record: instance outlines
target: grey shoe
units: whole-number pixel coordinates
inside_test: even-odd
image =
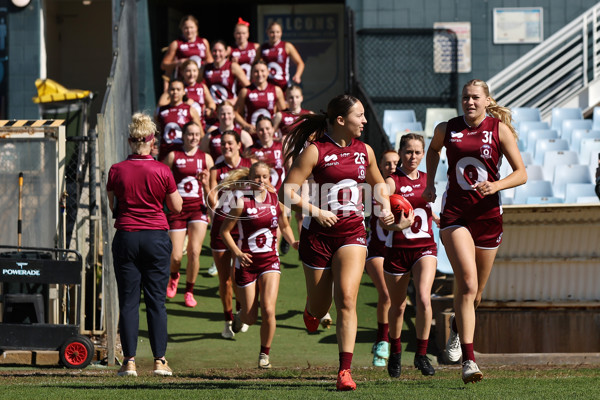
[[[450,318],[450,335],[446,344],[446,356],[449,362],[453,363],[457,363],[460,359],[462,355],[462,350],[461,350],[459,334],[453,331],[452,326],[455,317],[453,314]]]
[[[259,356],[258,364],[258,368],[264,369],[268,369],[272,368],[271,363],[270,365],[269,355],[262,353],[260,353]]]
[[[462,365],[462,379],[465,384],[470,383],[475,383],[483,379],[483,375],[474,361],[470,360],[465,360]]]

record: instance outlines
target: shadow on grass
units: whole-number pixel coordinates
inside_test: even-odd
[[[124,379],[122,384],[102,384],[102,389],[125,390],[190,390],[197,391],[228,390],[265,391],[264,383],[259,380],[245,381],[236,380],[216,381],[183,382],[179,383],[160,381],[164,379],[158,378],[156,383],[135,383],[134,380]],[[326,382],[320,381],[310,382],[303,378],[301,382],[288,382],[276,385],[276,391],[287,390],[305,390],[311,387],[317,388],[334,390],[330,381]],[[41,387],[53,388],[54,389],[59,388],[73,390],[97,390],[101,387],[97,385],[60,384],[56,385],[46,385]]]

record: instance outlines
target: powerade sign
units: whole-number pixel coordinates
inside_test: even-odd
[[[32,269],[28,268],[29,264],[28,262],[16,262],[16,268],[2,268],[2,276],[16,276],[14,275],[23,276],[36,276],[40,277],[41,273],[40,269]]]
[[[337,38],[339,19],[339,14],[296,14],[292,15],[287,14],[283,15],[269,15],[265,16],[264,26],[267,27],[273,22],[277,22],[282,26],[283,36],[283,40],[290,41],[301,39],[328,39]]]

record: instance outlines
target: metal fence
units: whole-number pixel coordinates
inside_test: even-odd
[[[366,108],[367,118],[371,117],[364,139],[372,145],[377,155],[391,147],[382,127],[383,113],[385,109],[413,109],[419,121],[425,123],[426,109],[430,107],[456,107],[457,102],[458,68],[457,39],[454,32],[444,29],[363,29],[353,34],[353,20],[351,12],[348,17],[349,23],[349,52],[353,54],[350,58],[352,67],[349,74],[350,86],[354,94],[361,99]]]
[[[102,279],[103,305],[106,323],[107,355],[108,364],[113,365],[115,360],[118,314],[118,299],[114,274],[111,249],[110,244],[115,232],[110,215],[106,193],[106,178],[111,165],[124,160],[128,154],[127,135],[127,126],[136,107],[135,95],[137,78],[136,59],[135,34],[136,7],[134,1],[126,1],[121,3],[120,17],[113,30],[113,61],[102,106],[101,112],[98,116],[99,162],[99,172],[101,195],[102,231],[102,244],[103,248],[102,263]]]

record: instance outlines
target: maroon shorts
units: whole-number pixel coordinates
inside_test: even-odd
[[[167,214],[167,218],[169,225],[169,230],[172,231],[182,230],[186,230],[189,223],[203,223],[208,224],[208,219],[206,213],[201,210],[196,210],[192,211],[183,211],[179,214],[175,214],[171,213]]]
[[[440,231],[452,227],[464,227],[468,229],[472,237],[476,247],[484,249],[495,249],[502,243],[503,223],[502,215],[493,218],[477,220],[469,220],[465,218],[445,218],[442,213],[440,225]]]
[[[378,257],[385,257],[387,250],[385,243],[385,241],[383,241],[378,237],[377,232],[371,231],[369,237],[367,247],[368,251],[367,256],[367,260]]]
[[[402,248],[398,247],[392,248],[388,248],[383,267],[385,273],[392,275],[404,275],[411,271],[412,267],[423,257],[437,257],[437,247],[435,244],[427,247],[409,248]]]
[[[210,234],[210,247],[212,251],[222,252],[229,251],[229,249],[224,242],[220,234],[220,230],[222,225],[224,221],[224,218],[216,214],[215,213],[212,223]],[[237,242],[239,235],[237,231],[237,227],[234,227],[231,232],[231,235],[234,241]]]
[[[279,258],[275,252],[265,256],[257,257],[259,254],[253,254],[253,261],[251,265],[247,267],[241,267],[237,258],[234,263],[235,269],[235,282],[238,287],[245,287],[257,281],[260,276],[266,273],[281,273],[280,268],[280,262]]]
[[[302,228],[300,236],[300,242],[298,251],[301,260],[307,267],[315,269],[330,269],[333,256],[338,249],[347,246],[357,246],[366,247],[366,234],[363,227],[355,234],[350,236],[338,237],[333,237],[311,232],[304,228]]]

